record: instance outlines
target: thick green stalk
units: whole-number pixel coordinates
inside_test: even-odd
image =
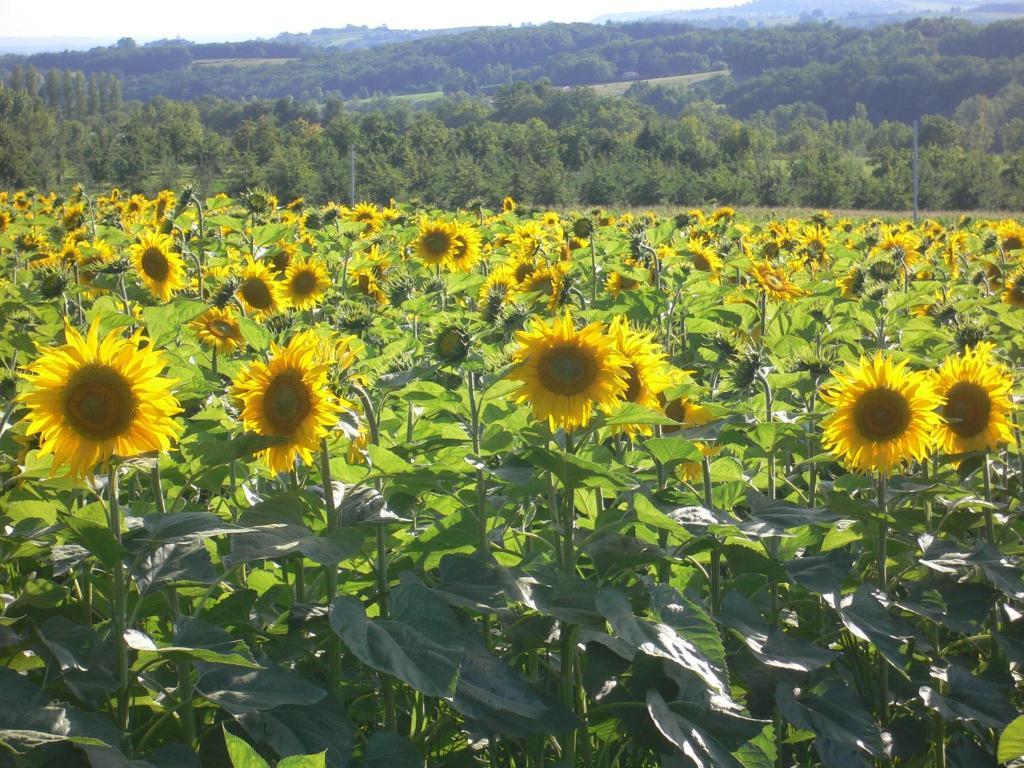
[[[122,736],[123,746],[127,754],[131,755],[131,735],[129,731],[129,709],[130,687],[127,644],[124,636],[127,629],[127,588],[124,561],[119,557],[113,567],[111,597],[111,632],[115,648],[117,689],[116,710],[117,724]],[[108,518],[109,528],[119,547],[122,541],[121,528],[121,515],[118,496],[117,464],[111,459],[108,470]]]
[[[719,614],[721,602],[721,543],[716,536],[713,541],[710,569],[711,589],[711,610],[713,614]],[[714,515],[713,490],[710,463],[710,457],[704,456],[702,460],[702,468],[704,503],[705,508]]]
[[[333,484],[330,467],[330,458],[327,438],[323,437],[321,441],[320,461],[321,479],[324,491],[325,511],[328,535],[334,532],[340,527],[340,515],[334,504]],[[331,692],[337,693],[340,683],[340,668],[341,648],[340,639],[334,631],[328,634],[328,679]],[[338,571],[337,563],[325,566],[326,582],[326,603],[329,608],[337,595]]]
[[[877,490],[877,500],[879,516],[877,563],[879,588],[884,592],[888,592],[887,547],[888,525],[885,519],[887,515],[887,479],[885,474],[880,472],[878,477]],[[879,666],[879,714],[882,724],[887,725],[889,718],[889,702],[888,667],[886,661],[880,654],[876,654]]]

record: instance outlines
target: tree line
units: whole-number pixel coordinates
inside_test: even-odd
[[[574,86],[620,80],[631,80],[727,69],[732,74],[701,86],[704,95],[725,105],[734,116],[743,117],[795,101],[810,101],[823,106],[830,120],[850,118],[857,103],[864,104],[874,119],[909,121],[925,114],[951,115],[964,100],[979,95],[991,96],[1011,83],[1024,81],[1024,19],[1012,19],[981,26],[955,19],[921,19],[863,30],[819,22],[761,29],[707,29],[670,22],[641,22],[626,24],[548,24],[515,28],[487,28],[374,46],[363,50],[341,50],[287,39],[198,45],[180,39],[139,46],[126,37],[113,46],[84,51],[0,57],[0,78],[6,79],[15,67],[111,74],[121,79],[125,98],[147,101],[159,96],[192,101],[208,96],[230,99],[292,98],[299,101],[432,92],[487,94],[513,82],[535,83],[545,79],[558,86]],[[231,59],[246,59],[245,67],[224,62]]]
[[[847,119],[832,120],[821,106],[804,102],[758,112],[741,121],[724,107],[688,91],[637,85],[623,98],[604,98],[589,89],[564,90],[546,82],[505,86],[486,98],[462,94],[437,100],[425,109],[388,101],[356,112],[334,97],[323,103],[290,99],[240,101],[207,97],[195,103],[156,98],[147,102],[115,100],[111,82],[92,110],[87,86],[84,110],[72,76],[69,99],[61,76],[53,86],[0,85],[0,187],[66,188],[78,180],[91,189],[110,186],[149,193],[194,182],[206,194],[264,185],[284,201],[301,196],[315,202],[349,197],[349,148],[355,149],[358,198],[385,202],[391,197],[445,207],[497,203],[506,195],[543,206],[699,205],[712,204],[907,209],[911,199],[911,127],[897,121],[875,121],[862,103]],[[992,97],[976,96],[951,116],[925,115],[921,122],[921,204],[930,209],[1024,209],[1024,86],[1010,85]]]

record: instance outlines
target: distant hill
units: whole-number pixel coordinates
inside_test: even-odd
[[[981,24],[1001,19],[1024,16],[1024,2],[988,2],[984,0],[751,0],[740,5],[692,10],[641,12],[603,15],[595,19],[595,23],[649,21],[673,22],[712,27],[758,27],[814,21],[830,21],[849,26],[867,27],[901,22],[915,18],[950,17]]]

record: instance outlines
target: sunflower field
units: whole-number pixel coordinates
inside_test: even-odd
[[[704,209],[665,214],[531,211],[508,197],[498,209],[439,211],[405,205],[280,203],[264,190],[203,199],[190,189],[157,195],[0,193],[0,765],[115,768],[300,767],[728,768],[906,766],[981,768],[1024,759],[1024,520],[1024,454],[1021,443],[1024,355],[1024,226],[1014,220],[839,218],[825,211],[798,220]]]

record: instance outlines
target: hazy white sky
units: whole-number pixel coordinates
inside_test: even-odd
[[[447,2],[443,0],[390,0],[374,2],[295,0],[159,0],[150,3],[137,0],[0,0],[0,37],[90,37],[117,38],[130,35],[140,41],[168,37],[235,39],[250,37],[269,37],[283,31],[306,32],[315,27],[337,27],[349,24],[376,26],[385,24],[392,28],[425,28],[532,23],[551,21],[588,21],[603,14],[642,11],[675,10],[734,5],[743,0],[511,0],[477,0],[473,2]]]

